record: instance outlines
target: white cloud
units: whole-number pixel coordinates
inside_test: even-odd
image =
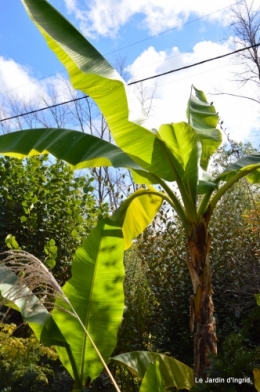
[[[234,62],[230,56],[222,59],[210,62],[191,68],[174,73],[155,79],[157,84],[153,105],[152,118],[149,125],[157,128],[161,123],[177,122],[186,120],[186,108],[192,84],[196,87],[204,91],[207,96],[209,101],[213,101],[216,108],[220,115],[220,117],[231,136],[237,140],[242,140],[248,137],[251,131],[259,126],[259,112],[258,105],[249,100],[237,98],[226,95],[212,95],[221,92],[225,92],[247,96],[252,96],[252,86],[246,85],[238,89],[237,84],[232,82],[233,72],[243,72],[242,67]],[[192,52],[188,53],[182,53],[175,47],[168,51],[163,51],[157,52],[152,46],[144,51],[127,70],[132,76],[131,80],[139,80],[155,74],[159,74],[174,69],[183,67],[203,60],[207,58],[213,57],[230,52],[229,43],[221,45],[208,41],[204,41],[195,45]],[[143,82],[143,86],[146,90],[154,86],[154,80]]]
[[[1,88],[0,93],[0,117],[3,118],[14,116],[38,108],[44,107],[51,104],[66,101],[72,98],[71,88],[68,87],[68,81],[59,75],[50,77],[43,80],[38,80],[31,75],[30,69],[17,63],[12,59],[6,59],[0,55],[0,84]],[[8,122],[5,124],[9,124],[12,129],[19,127],[19,122],[13,122],[15,123]]]
[[[116,5],[114,0],[90,0],[86,1],[70,0],[64,0],[68,12],[73,13],[80,24],[80,27],[84,34],[94,37],[99,36],[109,36],[113,38],[118,34],[119,29],[129,21],[131,17],[137,14],[143,17],[138,27],[143,29],[147,29],[150,34],[156,34],[174,27],[179,27],[187,21],[188,17],[192,14],[198,17],[209,15],[208,18],[212,20],[217,20],[222,23],[228,23],[230,19],[229,13],[227,7],[235,2],[232,0],[213,0],[209,1],[201,0],[183,0],[179,1],[159,0],[117,0]]]
[[[0,56],[0,84],[1,88],[0,93],[2,95],[8,93],[13,93],[16,95],[22,96],[24,101],[27,101],[32,96],[37,95],[38,88],[38,84],[37,80],[30,76],[30,72],[28,68],[22,66],[11,59],[6,59]],[[17,86],[20,86],[18,91]]]
[[[65,3],[67,10],[69,13],[74,12],[77,7],[77,0],[64,0],[65,2]]]
[[[3,103],[6,96],[12,96],[20,100],[25,103],[29,103],[33,102],[36,106],[41,100],[42,97],[47,101],[54,98],[59,102],[69,99],[70,94],[67,87],[68,83],[67,80],[60,75],[51,76],[42,80],[37,79],[32,76],[29,68],[21,65],[12,59],[6,59],[0,55],[0,98]]]

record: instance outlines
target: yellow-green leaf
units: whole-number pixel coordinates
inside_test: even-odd
[[[260,368],[255,368],[254,370],[253,368],[254,381],[254,385],[257,391],[260,392]]]
[[[158,361],[153,362],[155,363],[150,363],[148,366],[140,388],[139,392],[165,392],[166,390],[164,387],[165,384],[160,371],[160,365]]]
[[[104,360],[108,360],[116,345],[118,329],[122,320],[124,305],[123,281],[124,277],[123,252],[123,246],[124,242],[121,227],[112,220],[100,220],[89,236],[77,250],[72,263],[72,278],[64,285],[63,290],[82,322],[97,346]],[[53,312],[53,317],[70,347],[74,363],[69,360],[64,349],[57,347],[57,351],[62,362],[72,376],[77,372],[80,387],[84,386],[88,377],[92,380],[98,376],[103,368],[98,355],[77,318],[71,314],[71,308],[59,298]]]
[[[192,94],[188,103],[187,113],[187,117],[190,125],[192,125],[198,136],[202,145],[202,154],[200,164],[203,170],[207,170],[208,165],[210,157],[211,157],[220,145],[222,141],[222,134],[220,130],[216,128],[219,120],[218,115],[214,106],[208,103],[204,93],[193,86],[192,91],[194,91],[195,95]]]
[[[164,380],[166,387],[175,387],[178,389],[186,389],[190,390],[194,384],[194,377],[193,370],[189,367],[181,362],[175,359],[162,354],[151,352],[139,351],[135,351],[137,352],[124,353],[111,358],[111,360],[115,361],[127,366],[128,369],[135,375],[140,378],[143,378],[148,367],[152,363],[158,361],[160,365],[160,371]]]
[[[120,148],[142,167],[169,181],[173,179],[170,167],[164,165],[164,154],[161,143],[153,132],[143,126],[147,116],[140,102],[133,94],[122,78],[117,72],[97,50],[86,40],[84,36],[45,0],[22,0],[28,14],[45,39],[48,45],[68,71],[71,83],[76,90],[80,90],[89,96],[96,102],[105,118],[115,141]]]
[[[124,250],[128,249],[132,244],[132,241],[145,230],[145,229],[153,220],[160,208],[163,200],[163,194],[159,192],[155,189],[151,187],[148,189],[142,189],[138,190],[128,197],[121,205],[112,218],[119,223],[122,228],[123,233],[124,237]]]

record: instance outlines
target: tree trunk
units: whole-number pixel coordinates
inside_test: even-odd
[[[205,379],[208,375],[210,363],[208,355],[217,353],[217,343],[215,319],[213,314],[214,312],[212,297],[211,272],[209,263],[210,237],[207,227],[207,220],[205,219],[199,225],[194,225],[190,237],[188,238],[189,256],[187,260],[193,287],[193,294],[190,298],[191,311],[190,316],[190,323],[191,331],[194,332],[194,373],[195,377]]]

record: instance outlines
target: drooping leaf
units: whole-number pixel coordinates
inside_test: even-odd
[[[159,184],[159,178],[148,171],[140,170],[135,170],[131,169],[131,173],[134,181],[136,184],[143,184],[148,185],[155,184]]]
[[[161,142],[157,139],[156,134],[141,126],[147,116],[140,103],[117,72],[91,44],[58,12],[45,0],[22,0],[28,14],[46,40],[47,44],[66,68],[69,74],[71,83],[75,89],[80,90],[90,96],[98,105],[107,122],[114,139],[118,146],[144,168],[169,181],[173,180],[173,176],[169,167],[164,165],[164,153]]]
[[[145,375],[142,381],[141,388],[140,386],[139,392],[165,392],[166,390],[164,387],[164,381],[161,374],[160,369],[160,365],[158,361],[153,362],[155,363],[150,363],[147,368]]]
[[[148,189],[140,189],[135,192],[131,195],[124,201],[116,212],[113,217],[120,225],[122,229],[124,237],[124,250],[128,249],[132,244],[132,242],[138,235],[142,233],[145,229],[153,220],[155,216],[159,210],[162,204],[163,199],[163,195],[155,189],[151,187]]]
[[[76,169],[91,167],[108,166],[121,167],[137,169],[143,169],[138,165],[132,159],[119,148],[112,144],[95,136],[72,130],[64,129],[34,129],[24,131],[14,132],[0,136],[0,154],[7,155],[19,158],[30,156],[50,153],[58,159],[64,160]]]
[[[228,181],[238,174],[239,173],[241,173],[241,175],[245,175],[249,182],[252,183],[259,183],[260,181],[260,170],[255,170],[259,168],[260,168],[260,153],[254,153],[256,154],[251,154],[244,157],[238,160],[234,163],[228,166],[216,179],[216,181]]]
[[[152,362],[158,361],[160,365],[160,371],[165,383],[165,387],[175,387],[178,389],[191,389],[194,384],[194,379],[193,370],[189,367],[181,362],[175,359],[162,354],[150,352],[140,351],[135,351],[137,352],[124,353],[111,358],[111,360],[115,361],[127,366],[128,369],[139,378],[143,378],[148,367]]]
[[[99,350],[106,362],[116,345],[118,329],[121,324],[124,306],[123,281],[124,276],[123,255],[123,246],[124,242],[121,228],[113,221],[108,219],[99,221],[96,227],[76,252],[72,266],[72,278],[63,286],[63,291],[68,298]],[[70,346],[80,380],[80,385],[84,386],[88,376],[92,381],[102,372],[103,366],[96,352],[77,319],[70,314],[71,308],[66,304],[57,299],[53,314],[54,319]],[[57,347],[58,354],[64,366],[73,376],[73,368],[62,348]]]
[[[192,93],[188,103],[187,112],[187,117],[189,122],[192,126],[196,132],[199,138],[202,145],[202,153],[200,165],[201,165],[202,169],[207,170],[208,164],[210,158],[220,145],[222,141],[222,136],[221,131],[216,128],[218,123],[218,115],[216,111],[214,106],[209,104],[207,101],[204,93],[193,86],[192,90],[195,92],[195,97]]]

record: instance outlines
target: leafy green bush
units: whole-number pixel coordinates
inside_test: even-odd
[[[100,211],[95,206],[95,199],[91,193],[92,189],[88,176],[82,176],[76,177],[68,165],[60,161],[51,163],[46,156],[29,158],[24,161],[6,157],[0,159],[0,250],[5,250],[5,238],[9,234],[14,236],[22,249],[32,253],[53,267],[53,254],[57,253],[56,260],[56,265],[53,271],[56,277],[62,285],[69,277],[71,259],[77,247],[90,231]]]
[[[0,391],[6,388],[11,388],[11,392],[21,391],[22,389],[21,385],[23,384],[26,391],[45,391],[48,385],[49,379],[54,374],[49,364],[49,360],[54,361],[58,359],[56,352],[51,348],[42,346],[34,335],[34,334],[26,338],[18,338],[13,335],[17,327],[13,324],[0,324],[0,371],[1,375],[0,384]],[[40,385],[41,389],[37,389]]]

